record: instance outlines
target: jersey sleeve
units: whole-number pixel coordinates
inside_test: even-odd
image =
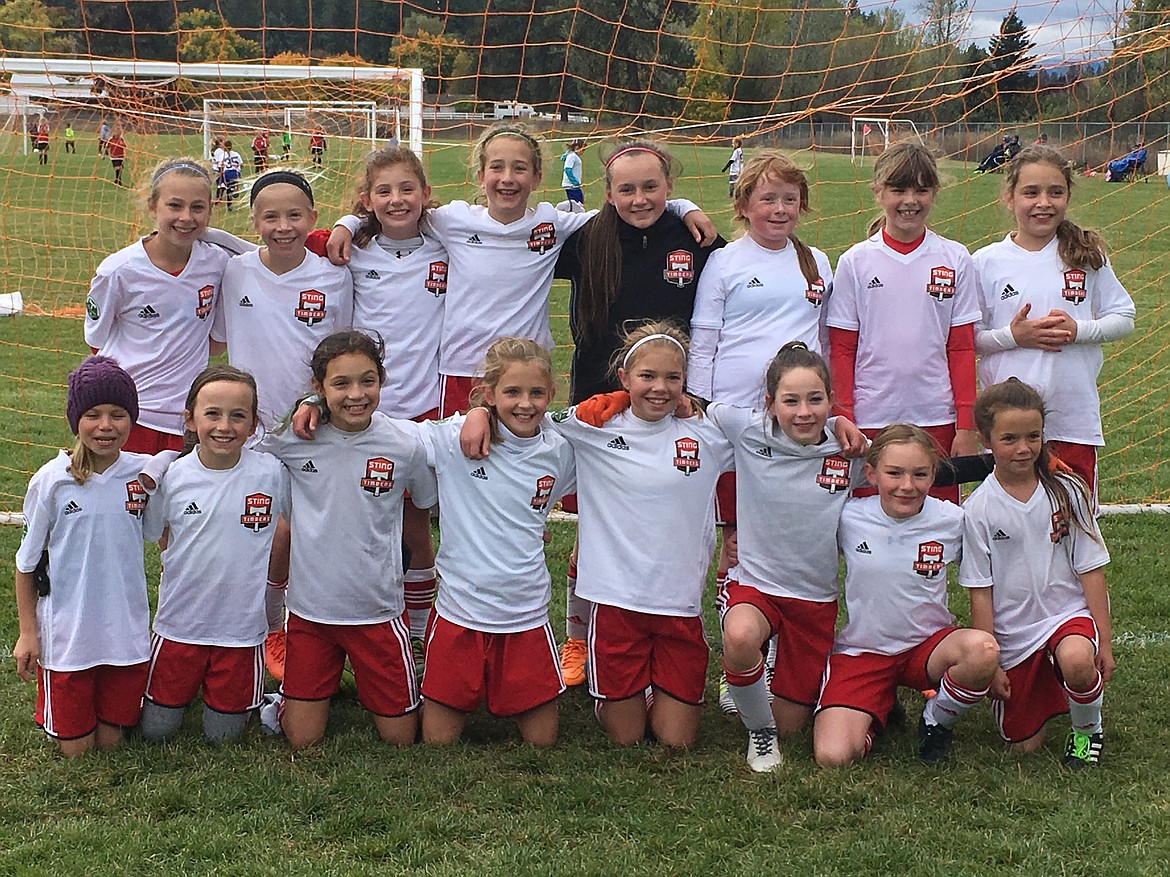
[[[433,469],[427,464],[426,453],[423,447],[421,439],[416,439],[416,446],[406,482],[406,486],[410,493],[411,502],[419,509],[430,509],[438,503],[438,492],[436,476]]]
[[[951,326],[959,326],[980,322],[981,316],[980,299],[977,272],[971,257],[966,248],[957,242],[953,244],[956,252],[956,290],[952,301]]]
[[[691,323],[693,328],[721,329],[724,321],[724,312],[727,295],[726,285],[723,275],[726,250],[720,250],[711,254],[699,277]]]
[[[199,238],[205,242],[220,248],[232,255],[238,255],[260,249],[258,244],[250,242],[222,229],[212,227],[208,227]]]
[[[839,261],[832,294],[829,298],[825,319],[827,326],[855,331],[859,331],[860,323],[857,307],[857,299],[858,291],[852,263],[851,251],[846,252]]]
[[[338,219],[334,224],[335,228],[339,226],[346,229],[354,236],[363,224],[362,218],[352,214],[346,214]],[[435,211],[430,211],[429,215]]]
[[[338,303],[338,327],[353,327],[354,292],[352,272],[347,268],[340,268],[337,282],[339,294]]]
[[[101,264],[91,282],[86,301],[86,316],[84,326],[84,338],[87,344],[100,351],[108,341],[115,325],[120,304],[122,289],[115,272]]]
[[[168,504],[169,491],[167,489],[167,485],[160,483],[153,494],[149,498],[143,516],[142,532],[144,541],[149,542],[158,542],[162,536],[167,524],[166,508]]]
[[[1136,309],[1132,298],[1117,277],[1111,264],[1107,262],[1104,266],[1096,272],[1096,285],[1093,314],[1095,318],[1116,314],[1131,317],[1136,317]]]
[[[1070,521],[1069,532],[1068,549],[1070,566],[1078,576],[1104,566],[1110,562],[1110,556],[1101,534],[1097,521],[1087,507],[1083,496],[1065,479],[1064,481],[1076,519],[1088,527],[1089,534]]]
[[[981,505],[976,501],[973,507],[971,502],[973,495],[965,506],[962,546],[962,556],[960,561],[958,582],[964,588],[977,588],[992,587],[993,581],[990,547],[987,529],[983,521],[978,519],[978,509]]]
[[[759,413],[752,409],[735,406],[724,403],[713,402],[706,408],[706,416],[710,421],[723,435],[729,442],[736,443],[740,435],[750,426],[752,417]]]
[[[30,573],[34,572],[48,543],[50,530],[51,518],[47,503],[51,489],[52,479],[46,477],[47,473],[43,469],[32,476],[23,503],[24,529],[15,559],[16,570],[23,573]]]

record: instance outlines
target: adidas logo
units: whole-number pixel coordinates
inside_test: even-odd
[[[75,501],[69,501],[63,511],[63,515],[70,515],[82,511],[82,507],[78,505]]]
[[[992,537],[992,541],[1002,541],[1009,540],[1011,536],[1009,536],[1000,529],[998,529]]]
[[[239,300],[238,305],[240,307],[252,308],[254,306],[246,295]]]
[[[151,306],[147,305],[140,310],[138,314],[140,319],[150,319],[157,318],[160,316],[156,310]]]
[[[619,436],[607,443],[606,447],[618,450],[629,450],[630,448],[622,436]]]
[[[478,245],[482,243],[481,239],[479,238],[478,234],[473,234],[467,239],[466,243]]]
[[[1001,294],[1001,301],[1019,295],[1019,292],[1009,284],[1006,284]]]
[[[488,480],[488,477],[483,467],[480,467],[471,472],[471,477],[481,480]]]
[[[755,288],[762,288],[763,284],[757,277],[753,277],[748,283],[746,288],[750,289]]]
[[[868,555],[872,553],[867,543],[864,541],[856,546],[855,551],[857,553],[866,554]]]
[[[755,452],[758,455],[765,458],[772,458],[773,455],[770,447],[765,446],[757,449]]]
[[[883,284],[877,276],[875,276],[867,283],[867,289],[883,288]]]
[[[185,509],[183,513],[184,516],[191,515],[201,515],[201,511],[195,502],[191,502]]]
[[[366,279],[376,280],[381,279],[379,273],[375,270],[371,269],[365,275]]]
[[[307,473],[316,474],[319,472],[310,459],[301,467],[301,471]]]

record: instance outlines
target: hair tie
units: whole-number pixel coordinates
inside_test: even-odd
[[[624,155],[637,152],[644,152],[652,154],[665,164],[668,163],[666,156],[660,151],[651,147],[643,145],[629,145],[618,149],[605,160],[604,167],[607,170],[613,162],[618,158]]]
[[[686,359],[686,351],[683,345],[675,338],[669,334],[659,333],[655,333],[647,336],[639,340],[632,345],[625,355],[622,362],[622,368],[625,368],[634,352],[641,346],[646,343],[655,340],[667,340],[676,346]]]
[[[265,174],[255,181],[251,188],[249,204],[254,206],[258,193],[268,186],[279,183],[285,183],[293,185],[302,191],[307,197],[311,207],[315,205],[311,185],[302,175],[289,171],[277,170]]]
[[[190,162],[179,162],[173,164],[167,165],[156,171],[152,177],[150,184],[152,189],[157,184],[160,178],[170,171],[181,169],[195,170],[210,183],[211,179],[206,169],[200,165]]]

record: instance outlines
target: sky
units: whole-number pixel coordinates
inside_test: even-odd
[[[991,35],[998,32],[1002,19],[1013,7],[1027,28],[1036,47],[1033,53],[1043,64],[1057,64],[1063,61],[1078,61],[1091,60],[1109,55],[1112,47],[1111,39],[1127,5],[1126,0],[1028,0],[1014,4],[1007,0],[970,0],[969,18],[963,43],[974,42],[986,48]],[[875,2],[870,6],[864,2],[859,5],[873,9],[889,5],[902,12],[908,22],[919,22],[923,19],[922,0],[895,0],[890,4]]]

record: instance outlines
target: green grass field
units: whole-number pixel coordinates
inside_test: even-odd
[[[252,732],[242,744],[214,749],[203,743],[193,715],[181,740],[158,748],[134,741],[119,752],[68,764],[54,754],[32,723],[33,688],[20,683],[6,661],[0,689],[0,874],[435,875],[792,874],[823,875],[1159,875],[1170,858],[1170,805],[1165,766],[1170,737],[1162,706],[1170,647],[1170,600],[1162,580],[1170,565],[1161,515],[1106,518],[1118,670],[1106,697],[1106,756],[1100,770],[1071,775],[1058,765],[1064,726],[1057,723],[1045,752],[1023,759],[1003,751],[986,705],[960,723],[953,761],[935,770],[917,764],[911,729],[880,738],[871,759],[851,770],[826,772],[812,766],[807,734],[787,747],[787,766],[775,776],[751,776],[743,761],[743,727],[707,705],[695,752],[673,755],[648,744],[620,752],[606,742],[583,690],[562,698],[562,743],[547,753],[524,748],[509,725],[478,716],[469,725],[465,743],[451,750],[394,751],[378,743],[350,688],[335,700],[328,741],[317,750],[292,756],[280,742]],[[1111,350],[1102,381],[1110,448],[1103,462],[1105,500],[1167,499],[1166,376],[1166,189],[1156,177],[1147,184],[1113,186],[1087,179],[1073,194],[1077,219],[1105,231],[1123,280],[1139,304],[1138,330]],[[108,169],[83,142],[76,157],[55,153],[47,170],[9,149],[0,159],[5,174],[0,249],[8,285],[45,310],[81,303],[92,270],[103,256],[132,240],[140,225],[131,193],[113,188]],[[0,510],[18,510],[26,478],[68,439],[62,416],[64,377],[85,352],[79,319],[27,316],[0,320],[0,372],[9,387],[0,404]],[[832,154],[801,154],[817,182],[803,237],[835,258],[859,237],[875,211],[864,180],[869,171]],[[932,224],[942,233],[976,247],[1005,233],[1008,218],[993,204],[999,183],[950,164]],[[729,231],[722,149],[678,147],[685,169],[675,191],[702,203]],[[470,196],[462,148],[444,148],[429,155],[430,173],[442,200]],[[348,201],[350,166],[336,148],[317,188],[323,223]],[[556,525],[548,556],[555,584],[562,583],[572,536],[568,525]],[[0,579],[10,580],[19,530],[0,527]],[[17,623],[10,600],[0,600],[0,654],[10,654]],[[160,138],[148,150],[154,155],[195,150],[197,141]],[[565,289],[555,289],[555,333],[565,339]],[[128,177],[139,180],[152,163],[139,158],[132,139]],[[544,196],[559,201],[559,171],[550,160]],[[221,214],[216,221],[236,233],[248,233],[245,216]],[[554,626],[560,629],[563,601],[559,585],[553,599]],[[599,173],[595,153],[586,152],[586,179]],[[603,190],[592,181],[586,198],[597,206]],[[921,698],[902,693],[912,718]],[[955,590],[952,608],[965,617],[962,595]]]

